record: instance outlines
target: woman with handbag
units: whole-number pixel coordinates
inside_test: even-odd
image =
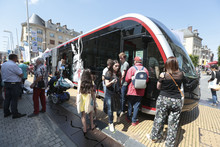
[[[212,73],[211,71],[211,78],[207,81],[209,82],[213,81],[216,82],[215,85],[219,83],[220,75],[219,71],[218,70],[218,66],[216,65],[212,65],[211,68]],[[211,88],[211,90],[213,102],[211,105],[215,107],[217,106],[218,102],[217,94],[215,89]],[[216,80],[216,81],[213,80],[217,79]]]
[[[159,80],[157,83],[157,88],[160,89],[160,93],[157,100],[156,105],[156,114],[154,120],[153,128],[152,129],[151,134],[147,134],[147,138],[151,140],[152,141],[156,141],[162,139],[163,129],[167,114],[168,114],[168,127],[166,140],[165,145],[167,147],[174,147],[175,145],[175,141],[177,133],[181,110],[183,105],[182,104],[183,102],[181,98],[185,97],[184,96],[180,89],[182,83],[185,83],[185,80],[183,72],[179,71],[178,60],[174,57],[169,57],[166,62],[165,65],[165,71],[167,72],[162,72],[160,75]]]
[[[49,75],[45,72],[47,72],[45,65],[44,67],[44,59],[42,58],[37,58],[36,63],[36,65],[34,69],[34,81],[30,86],[30,88],[33,88],[33,96],[34,108],[34,112],[31,114],[27,116],[29,117],[33,117],[38,116],[39,112],[42,112],[42,113],[46,112],[46,104],[45,89],[47,86],[47,75]],[[43,108],[39,111],[39,97],[41,102],[42,107]]]
[[[77,101],[78,101],[77,108],[81,113],[81,119],[83,126],[83,131],[84,135],[85,135],[87,131],[86,118],[86,113],[89,114],[90,118],[91,127],[92,131],[95,127],[94,123],[93,122],[93,113],[95,102],[94,94],[95,96],[94,90],[94,86],[92,82],[92,77],[91,73],[89,69],[85,69],[82,74],[80,80],[78,97],[79,97]]]
[[[120,105],[120,82],[121,84],[120,78],[121,80],[120,66],[119,62],[116,60],[114,60],[112,65],[109,68],[109,69],[105,75],[105,79],[106,89],[105,97],[108,111],[109,123],[109,128],[111,132],[114,132],[113,117],[113,111],[117,111],[117,117],[118,115],[117,122],[121,121],[120,120],[120,110],[121,112]]]

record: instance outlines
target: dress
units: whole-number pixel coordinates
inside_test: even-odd
[[[81,112],[85,111],[85,105],[87,98],[88,94],[81,94],[82,102],[81,101],[81,106],[80,110]]]

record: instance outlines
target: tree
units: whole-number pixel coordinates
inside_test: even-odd
[[[218,66],[220,66],[220,45],[218,48]]]
[[[198,65],[199,56],[195,55],[189,55],[191,59],[191,60],[196,68]]]

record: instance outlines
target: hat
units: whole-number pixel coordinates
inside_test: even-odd
[[[142,58],[137,56],[133,59],[136,61],[141,62],[142,60]]]

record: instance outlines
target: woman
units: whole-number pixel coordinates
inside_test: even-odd
[[[114,60],[112,65],[109,68],[109,69],[105,75],[105,79],[106,91],[105,97],[108,110],[109,123],[109,127],[111,132],[114,132],[113,118],[113,114],[111,100],[111,96],[115,94],[113,93],[119,93],[120,91],[120,83],[121,83],[120,79],[121,79],[120,66],[119,62],[116,60]],[[119,123],[120,110],[118,110],[117,113],[118,118],[117,120]],[[119,106],[120,104],[120,99],[119,101]]]
[[[217,79],[216,83],[217,82],[216,84],[220,83],[219,82],[218,78],[219,79],[220,79],[220,75],[218,71],[216,70],[218,70],[218,66],[216,65],[212,65],[211,68],[211,79],[208,80],[208,82],[210,82],[214,80],[216,77]],[[218,103],[217,94],[215,90],[213,89],[211,89],[212,96],[213,102],[211,105],[215,107],[216,107]]]
[[[165,71],[167,72],[162,72],[160,75],[159,80],[157,83],[157,87],[160,91],[156,104],[156,113],[154,121],[154,124],[150,136],[148,133],[147,136],[149,140],[156,141],[162,139],[163,129],[167,114],[168,114],[168,129],[167,133],[166,144],[165,142],[166,147],[172,147],[175,145],[175,141],[177,133],[180,116],[180,115],[182,108],[182,102],[181,98],[183,94],[180,90],[182,84],[184,80],[184,76],[183,72],[179,71],[178,62],[176,58],[174,57],[169,57],[166,62],[165,65]],[[176,81],[177,85],[175,83]]]
[[[94,86],[92,82],[92,78],[91,73],[89,69],[85,69],[82,74],[80,83],[80,87],[79,92],[81,95],[81,100],[82,100],[79,110],[80,108],[81,115],[81,119],[83,126],[83,131],[84,135],[85,135],[87,131],[86,118],[86,104],[89,99],[89,96],[93,98],[93,104],[95,104],[94,95]],[[90,118],[91,128],[92,130],[96,127],[95,126],[93,122],[93,111],[91,111],[89,112]],[[77,106],[79,106],[78,104]]]
[[[41,112],[43,113],[46,112],[46,104],[45,89],[47,86],[47,75],[49,75],[45,72],[47,72],[45,65],[44,67],[44,59],[42,58],[38,58],[36,61],[36,65],[34,69],[34,81],[30,86],[30,88],[33,88],[33,96],[34,108],[34,112],[31,114],[27,116],[30,117],[34,117],[38,115],[40,111]],[[42,109],[43,110],[39,111],[39,97],[41,102],[42,108]]]

